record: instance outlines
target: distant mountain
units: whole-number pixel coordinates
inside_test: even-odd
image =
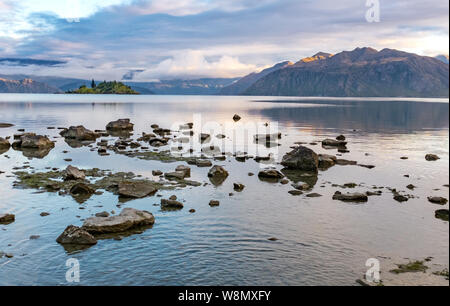
[[[345,51],[335,55],[318,60],[299,62],[292,66],[272,72],[252,85],[244,94],[249,95],[274,96],[323,96],[346,97],[449,97],[449,66],[437,59],[390,49],[384,49],[380,51],[370,48],[358,48],[352,51]]]
[[[447,64],[449,64],[449,56],[447,55],[439,55],[435,57],[437,59]]]
[[[184,80],[179,79],[175,80],[162,80],[158,82],[124,82],[125,84],[130,86],[133,88],[144,88],[160,95],[216,95],[225,87],[240,79],[241,78],[204,78],[200,79]]]
[[[38,82],[31,79],[16,80],[12,80],[3,78],[0,78],[0,93],[59,93],[62,91],[57,88],[48,85],[44,83]]]
[[[239,95],[243,93],[252,85],[262,78],[269,74],[273,72],[287,67],[293,65],[293,63],[288,61],[284,61],[286,62],[279,63],[272,67],[265,69],[258,73],[252,73],[242,78],[230,85],[220,90],[219,94],[224,95]]]

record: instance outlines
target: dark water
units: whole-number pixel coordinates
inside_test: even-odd
[[[432,195],[448,197],[449,165],[449,105],[447,100],[426,100],[400,101],[378,100],[284,99],[239,97],[101,96],[31,95],[0,95],[0,122],[14,123],[14,128],[0,128],[0,137],[11,136],[21,128],[52,137],[58,136],[58,130],[47,130],[48,126],[68,126],[81,124],[90,129],[104,129],[107,122],[121,118],[130,118],[135,124],[135,138],[143,132],[151,132],[150,125],[154,123],[170,128],[174,122],[191,122],[201,113],[202,122],[214,122],[222,125],[228,148],[251,152],[260,145],[238,140],[233,142],[233,133],[242,125],[262,124],[268,122],[277,126],[283,134],[280,147],[271,149],[279,161],[295,142],[313,142],[343,134],[348,138],[350,152],[341,157],[377,167],[371,170],[355,166],[336,166],[320,174],[313,191],[322,194],[321,198],[294,197],[289,194],[290,186],[259,181],[257,176],[249,177],[248,172],[257,173],[264,166],[251,159],[244,163],[236,161],[232,156],[217,164],[224,165],[231,175],[221,186],[192,187],[158,193],[166,197],[175,194],[184,201],[185,209],[175,212],[162,212],[156,204],[160,198],[152,197],[128,202],[123,206],[147,210],[155,214],[156,224],[141,234],[125,237],[120,241],[107,239],[88,249],[71,254],[54,241],[69,223],[80,226],[83,219],[101,211],[120,211],[117,196],[107,192],[91,198],[81,205],[70,197],[13,188],[13,167],[21,167],[27,160],[36,171],[42,171],[48,166],[63,169],[69,164],[85,169],[94,167],[119,171],[130,171],[153,179],[152,170],[173,171],[179,163],[165,163],[142,160],[114,154],[103,157],[85,147],[72,149],[62,138],[56,138],[56,147],[43,158],[28,158],[18,151],[0,152],[0,184],[0,213],[14,213],[17,221],[8,225],[0,225],[0,251],[15,254],[12,259],[0,258],[0,285],[66,285],[66,260],[73,257],[80,261],[82,285],[351,285],[366,272],[365,261],[372,257],[421,259],[432,256],[434,263],[449,267],[449,224],[434,217],[435,210],[442,208],[428,202],[427,197]],[[396,188],[416,197],[403,204],[394,201],[392,194],[386,189],[381,197],[370,197],[368,203],[355,205],[332,201],[335,190],[347,191],[330,184],[363,183],[351,192],[371,190],[372,185]],[[193,166],[191,179],[208,184],[207,169]],[[436,162],[426,162],[423,156],[432,152],[442,158]],[[233,182],[241,182],[247,186],[242,193],[233,192]],[[319,146],[307,145],[319,153],[337,154],[335,150],[327,150]],[[207,205],[211,199],[221,200],[221,206],[213,209]],[[244,118],[237,124],[231,119],[236,112]],[[413,191],[406,189],[409,183],[419,187]],[[41,239],[29,240],[30,235],[40,235]],[[50,212],[50,216],[40,217],[42,211]],[[187,211],[192,208],[197,209],[194,215]],[[278,241],[268,241],[269,237],[277,237]]]

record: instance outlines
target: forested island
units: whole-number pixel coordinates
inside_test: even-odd
[[[121,82],[114,81],[110,82],[105,82],[107,81],[102,82],[97,85],[93,79],[92,83],[90,88],[85,85],[81,86],[76,90],[72,90],[65,92],[68,94],[122,94],[137,95],[141,93],[135,91],[130,87],[126,85]]]

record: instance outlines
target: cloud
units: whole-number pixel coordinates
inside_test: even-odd
[[[428,55],[448,53],[449,24],[448,19],[449,2],[438,0],[423,1],[411,0],[381,1],[381,23],[367,23],[365,19],[366,10],[365,1],[345,0],[337,1],[325,0],[164,0],[106,1],[103,6],[99,6],[100,1],[93,1],[87,13],[81,18],[79,23],[68,22],[57,9],[53,11],[48,8],[54,0],[42,1],[47,11],[33,9],[25,16],[20,13],[0,24],[0,57],[33,58],[67,61],[64,67],[32,67],[32,72],[43,74],[70,74],[87,78],[106,79],[131,77],[135,80],[166,78],[214,76],[239,76],[285,60],[295,61],[320,51],[335,53],[363,46],[369,46],[379,49],[387,47]],[[20,67],[24,72],[28,67]],[[137,74],[136,70],[146,70]],[[8,7],[14,11],[16,7]]]
[[[53,66],[58,66],[66,63],[68,63],[64,61],[46,60],[33,59],[15,58],[0,58],[0,65],[17,66],[29,66],[33,65],[50,67]]]
[[[229,56],[222,56],[216,60],[207,60],[205,56],[201,51],[187,50],[161,62],[154,67],[151,67],[144,72],[140,73],[135,79],[137,81],[148,81],[153,80],[156,78],[170,78],[174,76],[185,78],[208,77],[216,77],[229,78],[237,76],[243,76],[258,69],[258,67],[254,65],[241,63],[238,58]]]

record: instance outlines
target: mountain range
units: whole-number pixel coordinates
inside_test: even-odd
[[[352,51],[345,51],[334,55],[323,53],[302,60],[293,65],[275,71],[258,80],[240,95],[270,96],[319,96],[342,97],[449,97],[449,65],[437,59],[390,49],[384,49],[380,51],[370,48],[358,48]]]
[[[346,97],[449,97],[449,73],[448,56],[440,55],[433,58],[391,49],[384,49],[380,51],[370,48],[357,48],[352,51],[345,51],[335,54],[320,52],[312,56],[304,58],[295,63],[288,61],[282,62],[259,72],[255,72],[241,78],[207,78],[187,80],[180,79],[172,80],[163,80],[156,82],[144,82],[122,81],[134,90],[142,94],[181,95],[243,95],[266,96],[323,96]],[[75,90],[84,85],[90,87],[92,81],[88,80],[50,76],[16,75],[0,75],[0,92],[9,93],[59,93]]]

